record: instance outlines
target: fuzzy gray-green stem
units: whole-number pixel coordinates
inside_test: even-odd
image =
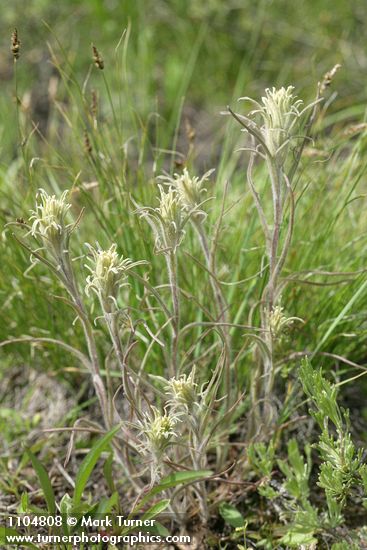
[[[104,308],[104,304],[101,303],[104,315],[105,321],[106,321],[110,336],[114,349],[121,371],[123,384],[122,385],[123,391],[126,395],[133,409],[135,406],[135,400],[130,390],[126,365],[126,360],[125,355],[122,348],[117,319],[117,312],[106,312]]]
[[[78,316],[81,322],[87,344],[90,359],[93,371],[92,374],[92,379],[95,390],[100,403],[105,424],[107,429],[111,429],[112,425],[112,413],[109,406],[109,402],[105,386],[100,375],[99,360],[92,327],[84,308],[84,306],[79,294],[69,256],[69,251],[65,250],[60,259],[60,270],[61,278],[75,305]]]
[[[201,220],[193,218],[193,224],[197,232],[199,239],[205,258],[210,277],[210,283],[212,287],[214,298],[216,303],[217,315],[219,322],[223,321],[223,325],[219,327],[224,342],[226,354],[225,367],[225,388],[227,404],[227,408],[229,409],[231,404],[231,380],[230,363],[231,343],[229,329],[229,322],[227,304],[221,290],[220,286],[216,277],[216,272],[213,255],[210,250],[206,233]]]
[[[224,323],[228,323],[228,318],[227,305],[216,277],[215,268],[213,260],[212,255],[209,248],[207,236],[204,227],[200,220],[194,220],[193,223],[199,237],[199,240],[204,254],[208,269],[210,272],[210,281],[216,303],[218,319],[223,321]]]
[[[248,176],[251,190],[255,198],[255,202],[263,228],[266,241],[266,249],[269,265],[269,271],[268,282],[263,292],[261,312],[261,328],[263,329],[266,348],[266,352],[259,350],[256,355],[258,366],[251,388],[252,407],[250,425],[250,437],[254,437],[259,429],[259,423],[263,424],[261,430],[269,429],[275,418],[273,399],[273,391],[275,378],[274,365],[274,338],[269,323],[269,315],[274,307],[277,295],[278,280],[282,265],[279,264],[278,253],[282,220],[283,216],[282,191],[283,172],[275,158],[267,156],[266,161],[271,185],[273,209],[273,225],[271,229],[266,221],[262,207],[252,181],[252,171],[253,155],[250,161]],[[289,244],[287,240],[280,259],[284,263]]]
[[[267,352],[259,352],[257,359],[259,365],[255,379],[251,389],[253,408],[252,426],[259,426],[260,420],[265,430],[269,429],[276,418],[273,395],[275,379],[274,350],[275,342],[273,333],[270,326],[270,315],[275,305],[279,292],[279,277],[287,256],[292,239],[294,220],[294,211],[295,207],[293,193],[289,180],[274,158],[266,160],[271,181],[273,200],[274,226],[269,233],[270,237],[269,244],[266,248],[268,256],[269,266],[268,282],[263,293],[261,313],[261,327],[264,331],[264,335]],[[284,215],[283,209],[282,190],[283,186],[289,198],[290,212],[287,231],[281,251],[279,253],[280,233]]]
[[[199,470],[207,468],[207,458],[202,443],[204,439],[204,434],[200,431],[201,424],[199,419],[197,416],[197,411],[194,411],[191,420],[191,440],[190,444],[191,450],[190,452],[193,465],[195,470]],[[198,499],[201,517],[203,524],[206,524],[209,518],[209,512],[207,504],[208,500],[206,486],[204,481],[197,483],[196,495]]]
[[[134,401],[130,391],[127,377],[127,373],[125,356],[122,349],[117,319],[117,312],[105,311],[105,305],[101,301],[101,305],[112,343],[122,374],[123,386],[123,390],[126,394],[131,404],[133,405]],[[122,467],[127,477],[131,482],[137,492],[141,491],[141,484],[134,477],[129,465],[129,461],[125,461],[122,457],[122,453],[120,448],[114,441],[113,444],[116,457],[119,463]],[[110,399],[109,406],[111,420],[113,417],[113,403]]]
[[[264,423],[266,427],[270,426],[274,417],[274,410],[272,395],[274,384],[274,348],[273,335],[269,323],[269,315],[274,307],[277,294],[278,278],[277,271],[279,242],[283,211],[282,199],[281,195],[282,173],[281,168],[277,163],[276,159],[271,158],[267,158],[267,163],[273,195],[274,226],[271,236],[271,241],[269,261],[269,274],[268,283],[265,289],[263,297],[263,303],[265,307],[262,316],[262,327],[265,332],[265,339],[268,350],[268,355],[264,363],[262,386],[262,394],[264,414]]]
[[[167,260],[167,266],[173,306],[173,317],[172,321],[173,333],[171,351],[171,376],[177,376],[178,372],[178,351],[179,341],[180,319],[180,304],[178,283],[177,262],[177,257],[175,251],[169,251],[166,256]]]

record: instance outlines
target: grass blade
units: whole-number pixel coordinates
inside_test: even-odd
[[[189,471],[177,472],[173,473],[162,479],[160,483],[151,490],[145,496],[137,505],[133,511],[133,513],[137,512],[140,508],[144,506],[151,498],[160,493],[168,489],[176,486],[182,484],[187,484],[195,482],[211,476],[213,472],[209,470],[200,470],[196,471]]]
[[[80,503],[84,489],[95,466],[102,453],[107,449],[112,439],[120,429],[120,425],[113,427],[113,429],[107,433],[100,439],[96,443],[91,449],[87,456],[84,459],[79,469],[76,477],[73,501],[74,506],[76,506]]]
[[[45,498],[47,505],[48,512],[53,516],[56,512],[56,508],[55,497],[53,489],[47,472],[44,466],[34,454],[29,450],[26,451],[32,463],[32,465],[39,479]]]

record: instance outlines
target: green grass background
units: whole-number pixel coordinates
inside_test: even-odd
[[[19,217],[28,218],[39,186],[56,193],[73,186],[73,215],[86,206],[85,216],[72,245],[76,256],[84,253],[83,243],[97,241],[105,247],[116,240],[122,253],[135,260],[148,259],[151,263],[150,281],[155,285],[167,283],[162,258],[153,255],[153,237],[148,227],[133,214],[128,198],[130,192],[139,204],[154,204],[156,192],[154,177],[171,168],[174,159],[186,158],[189,146],[185,130],[187,120],[196,133],[193,150],[186,163],[198,174],[211,167],[217,168],[208,192],[218,198],[209,205],[209,224],[217,220],[226,181],[230,183],[227,206],[232,206],[224,220],[218,246],[218,269],[221,280],[230,283],[248,279],[245,283],[224,287],[233,320],[246,324],[249,313],[261,294],[262,281],[256,276],[261,262],[263,242],[258,220],[246,186],[246,154],[234,151],[244,140],[235,122],[220,114],[228,103],[237,108],[236,99],[244,95],[260,97],[265,87],[294,84],[301,99],[311,101],[321,76],[338,62],[342,65],[328,94],[328,108],[319,119],[311,146],[318,153],[304,157],[296,185],[297,199],[296,231],[284,274],[295,279],[284,288],[283,301],[287,314],[303,318],[306,324],[294,327],[282,350],[282,357],[306,350],[340,355],[363,365],[366,361],[366,316],[367,310],[366,261],[366,132],[353,133],[350,127],[365,121],[367,53],[363,33],[367,23],[364,1],[316,0],[312,2],[212,0],[206,2],[173,0],[79,1],[52,2],[41,1],[5,3],[1,20],[0,74],[2,78],[0,101],[1,163],[0,168],[0,211],[2,230],[0,245],[0,340],[26,335],[60,338],[77,347],[84,347],[79,327],[72,325],[73,314],[55,297],[61,289],[43,267],[37,266],[25,276],[30,256],[15,242],[5,224]],[[0,349],[1,375],[5,381],[15,367],[53,373],[74,389],[85,376],[73,359],[55,347],[43,348],[20,344]],[[188,260],[187,252],[201,258],[198,245],[189,230],[180,252],[181,286],[210,308],[210,291],[200,266]],[[330,357],[316,354],[317,363],[344,379],[360,372]],[[239,377],[246,386],[254,366],[250,342],[239,361]],[[15,72],[10,51],[10,34],[16,25],[23,48]],[[189,300],[184,304],[183,322],[204,320],[201,311]],[[102,52],[106,70],[98,71],[91,63],[91,42]],[[98,128],[94,130],[90,112],[92,89],[99,97]],[[154,348],[147,369],[161,373],[161,354]],[[109,350],[103,326],[98,325],[100,352]],[[133,282],[129,300],[133,308],[138,302],[139,288]],[[245,340],[239,330],[233,334],[235,350],[240,350]],[[81,284],[86,277],[83,258],[76,262]],[[258,184],[266,189],[266,179],[260,168],[256,172]],[[91,156],[84,150],[85,131],[89,137],[93,151]],[[99,183],[97,190],[83,191],[82,183]],[[363,377],[356,388],[361,400],[366,386]],[[190,332],[184,344],[189,347],[199,334]],[[297,379],[296,362],[291,362],[293,378]],[[17,124],[16,92],[20,100]]]

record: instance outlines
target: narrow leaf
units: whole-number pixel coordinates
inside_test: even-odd
[[[144,513],[142,517],[142,521],[154,519],[153,518],[162,512],[167,508],[170,503],[170,499],[163,499],[157,503],[152,506],[148,511]]]
[[[345,316],[349,311],[353,305],[360,295],[364,292],[367,285],[367,279],[361,285],[342,310],[339,314],[334,320],[316,347],[311,357],[312,359],[318,351],[319,351],[340,322],[342,321]]]
[[[16,545],[20,544],[25,547],[31,548],[33,550],[38,550],[36,546],[29,542],[24,541],[26,540],[21,541],[21,537],[27,535],[23,535],[18,532],[14,529],[9,528],[5,527],[0,527],[0,544],[5,548],[9,547],[10,545],[14,546],[11,542],[7,537],[19,537],[18,539],[19,543]],[[15,546],[15,541],[14,544]]]
[[[32,465],[39,479],[42,489],[47,505],[48,510],[51,515],[54,515],[56,512],[55,495],[47,472],[44,466],[33,453],[29,450],[26,451],[32,463]]]
[[[141,501],[136,506],[132,513],[134,513],[142,507],[157,494],[158,494],[167,489],[179,485],[192,483],[211,476],[213,472],[209,470],[199,470],[195,471],[188,471],[176,472],[169,475],[161,480],[159,484],[149,491]]]
[[[168,507],[170,503],[170,499],[164,499],[154,504],[152,507],[151,507],[140,517],[141,521],[148,521],[152,519],[158,515],[162,512]],[[133,523],[132,525],[123,530],[122,533],[124,535],[136,529],[135,525]],[[140,528],[143,532],[147,530],[152,531],[152,526],[144,526],[144,525]],[[164,536],[166,536],[166,528],[162,525],[158,525],[161,532],[161,535],[164,531]],[[134,518],[133,513],[128,518],[133,520]]]
[[[78,471],[75,482],[75,487],[73,499],[74,507],[80,503],[84,489],[95,466],[102,453],[108,448],[108,446],[115,435],[120,429],[120,425],[116,426],[95,443],[95,444],[84,459]]]

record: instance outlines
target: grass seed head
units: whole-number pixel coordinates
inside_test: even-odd
[[[333,68],[324,75],[322,80],[320,84],[319,85],[319,89],[320,95],[323,95],[328,87],[331,85],[332,81],[337,73],[341,67],[341,65],[340,64],[336,64]]]
[[[19,41],[17,28],[15,28],[12,33],[11,38],[11,51],[13,55],[14,60],[18,60],[20,55],[20,48],[21,42]]]
[[[89,155],[91,155],[93,151],[90,139],[87,131],[85,129],[83,136],[83,143],[85,152]]]
[[[104,61],[100,53],[97,48],[93,43],[92,45],[93,61],[95,65],[98,69],[103,70],[104,68]]]

